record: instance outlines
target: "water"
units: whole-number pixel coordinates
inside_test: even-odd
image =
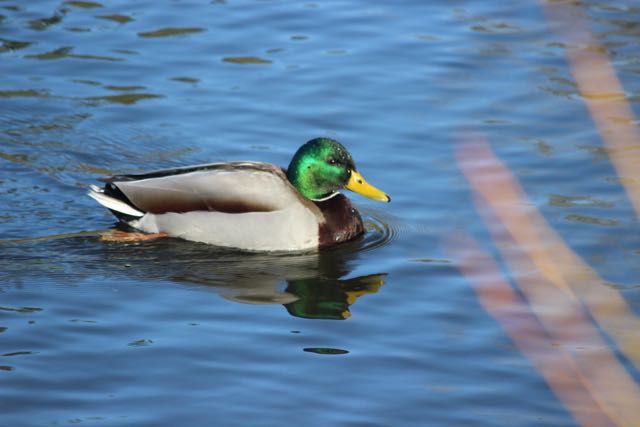
[[[0,1],[0,408],[2,425],[37,426],[82,423],[101,425],[303,425],[569,426],[577,423],[530,360],[485,310],[444,242],[463,229],[473,234],[492,255],[497,249],[476,213],[469,187],[454,161],[454,145],[471,134],[482,135],[517,176],[534,205],[572,248],[604,278],[603,287],[619,289],[633,311],[637,311],[640,244],[637,220],[566,64],[564,43],[538,4],[491,2],[385,2],[193,1],[32,2]],[[85,196],[86,186],[105,175],[216,161],[250,159],[286,165],[299,144],[323,134],[346,144],[367,180],[390,194],[394,202],[384,206],[352,194],[368,224],[365,238],[319,254],[245,254],[172,239],[134,244],[100,242],[98,232],[114,225],[111,215]],[[637,57],[640,11],[632,2],[591,1],[581,9],[611,58],[637,114],[640,85]],[[613,343],[609,344],[629,375],[638,380],[639,374]]]

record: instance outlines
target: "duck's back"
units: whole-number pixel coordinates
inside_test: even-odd
[[[105,188],[106,193],[126,201],[139,210],[146,213],[160,214],[170,212],[212,211],[229,213],[270,212],[278,210],[298,201],[299,197],[280,168],[267,163],[252,162],[213,163],[212,164],[183,168],[162,170],[144,174],[116,176],[108,179]]]

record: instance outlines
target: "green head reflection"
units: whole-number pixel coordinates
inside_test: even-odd
[[[298,296],[298,300],[283,305],[291,315],[302,318],[343,320],[348,318],[351,314],[349,307],[355,303],[362,296],[375,293],[384,285],[385,274],[374,274],[345,280],[313,279],[289,281],[285,292]]]

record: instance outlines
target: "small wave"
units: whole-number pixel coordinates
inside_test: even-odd
[[[371,208],[361,208],[366,231],[364,238],[360,243],[359,251],[366,252],[378,249],[389,245],[397,239],[402,234],[409,232],[409,227],[405,225],[397,218],[384,211]]]

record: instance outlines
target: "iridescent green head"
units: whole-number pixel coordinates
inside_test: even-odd
[[[389,196],[367,183],[357,170],[350,154],[342,144],[330,138],[317,138],[309,141],[299,148],[293,157],[287,170],[287,176],[289,180],[300,193],[311,200],[319,200],[330,196],[338,190],[344,188],[352,190],[372,199],[386,202],[390,201]]]

